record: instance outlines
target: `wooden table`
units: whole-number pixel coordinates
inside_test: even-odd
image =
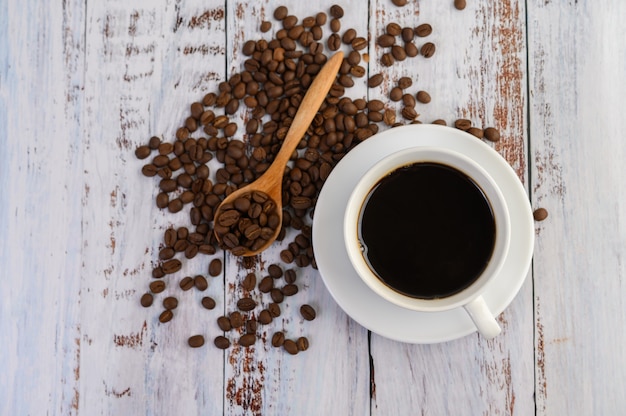
[[[498,318],[504,333],[489,342],[475,334],[441,344],[413,345],[390,341],[357,325],[333,300],[314,268],[299,269],[300,292],[286,302],[273,327],[261,328],[255,348],[219,350],[211,342],[220,333],[215,318],[234,309],[245,268],[237,258],[220,254],[186,261],[179,275],[205,273],[209,258],[224,259],[224,275],[211,279],[207,293],[172,291],[182,300],[172,323],[159,324],[160,297],[150,309],[139,306],[139,298],[147,289],[166,227],[185,225],[188,213],[173,215],[155,208],[156,180],[143,177],[133,150],[155,134],[171,142],[193,103],[243,66],[242,43],[247,39],[271,36],[279,26],[271,14],[280,3],[269,1],[216,0],[19,2],[0,0],[0,259],[2,282],[0,289],[0,415],[264,414],[289,415],[529,415],[617,415],[626,410],[626,260],[626,193],[621,181],[626,175],[625,117],[620,113],[626,92],[626,3],[619,1],[469,1],[466,10],[456,10],[450,1],[414,1],[400,9],[385,0],[343,2],[342,31],[350,27],[370,36],[368,73],[386,72],[384,86],[367,90],[363,77],[351,91],[356,97],[384,98],[399,76],[408,75],[415,81],[410,91],[427,90],[434,100],[417,106],[420,120],[470,118],[478,127],[498,126],[503,139],[493,146],[507,159],[527,188],[532,208],[546,207],[550,217],[536,224],[536,242],[532,269],[516,299]],[[396,22],[403,26],[432,23],[436,54],[428,60],[420,56],[383,69],[375,40],[387,23]],[[274,328],[284,328],[291,337],[307,335],[311,348],[294,357],[268,344]],[[330,10],[332,1],[287,3],[299,18]],[[270,263],[280,263],[279,244],[256,259],[253,270],[261,277]],[[297,307],[304,302],[316,306],[319,315],[311,323],[300,318]],[[207,294],[217,299],[217,310],[203,311],[196,301]],[[187,346],[188,336],[204,333],[208,344],[195,350]],[[260,21],[273,21],[272,33],[260,34]]]

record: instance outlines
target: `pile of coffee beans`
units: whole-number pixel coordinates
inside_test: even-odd
[[[297,268],[316,267],[311,241],[311,220],[318,195],[334,166],[353,148],[379,131],[380,126],[394,127],[404,124],[393,110],[380,100],[352,99],[345,93],[368,72],[362,64],[369,60],[367,34],[360,35],[353,29],[341,31],[342,7],[334,4],[330,9],[302,19],[290,14],[286,6],[277,7],[273,14],[275,22],[260,22],[261,33],[268,33],[276,23],[279,27],[272,39],[257,39],[244,42],[241,51],[246,58],[242,69],[218,85],[217,91],[210,92],[190,105],[189,114],[171,142],[154,137],[135,151],[136,158],[149,160],[141,170],[145,176],[159,178],[156,206],[174,213],[188,209],[189,225],[165,230],[159,256],[159,263],[152,271],[153,281],[139,302],[146,308],[153,304],[155,295],[164,291],[167,285],[164,277],[175,274],[182,269],[181,255],[190,260],[198,254],[213,255],[227,249],[234,255],[241,255],[245,249],[259,247],[278,229],[278,244],[285,239],[288,229],[296,230],[295,237],[280,252],[280,260],[285,264],[294,264]],[[336,79],[285,171],[283,179],[282,218],[276,211],[276,204],[263,193],[252,193],[238,199],[230,206],[222,206],[218,221],[214,221],[214,214],[227,195],[260,177],[268,168],[277,154],[307,89],[328,58],[324,49],[334,51],[341,48],[348,49]],[[218,318],[217,326],[224,333],[214,338],[214,345],[223,349],[230,347],[235,338],[229,339],[226,334],[236,330],[238,346],[248,347],[256,344],[258,325],[268,325],[281,314],[280,302],[299,292],[295,269],[284,270],[274,263],[268,269],[269,274],[258,281],[254,273],[247,274],[241,283],[245,294],[257,289],[262,294],[269,294],[271,302],[262,305],[251,296],[242,297],[237,303],[238,309]],[[431,41],[417,46],[415,40],[427,37],[432,33],[431,25],[424,23],[411,29],[391,22],[376,41],[385,50],[379,58],[384,66],[419,56],[432,58],[437,47]],[[419,123],[415,102],[428,103],[432,99],[426,91],[406,92],[413,84],[410,77],[401,77],[390,91],[390,101],[402,101],[401,117],[408,122]],[[272,338],[272,345],[283,348],[292,355],[309,347],[308,338],[286,339],[283,331],[277,331]],[[496,141],[500,138],[497,130],[476,128],[469,120],[457,120],[454,126],[478,137]],[[182,290],[207,290],[211,280],[204,276],[185,276],[178,283]],[[170,295],[164,300],[159,322],[166,323],[173,319],[178,300]],[[214,258],[209,264],[208,277],[220,276],[223,266],[221,260]],[[299,308],[303,319],[309,321],[316,317],[316,310],[308,304]],[[383,84],[383,74],[374,74],[367,79],[368,87],[373,88]],[[204,336],[196,334],[187,340],[191,347],[204,346]],[[242,109],[246,110],[244,131],[240,131],[235,116]],[[200,305],[209,310],[216,308],[216,300],[204,296]],[[407,2],[398,0],[393,3],[402,8]],[[212,173],[208,162],[218,166]],[[285,284],[276,286],[282,276]],[[441,118],[433,123],[446,124]]]

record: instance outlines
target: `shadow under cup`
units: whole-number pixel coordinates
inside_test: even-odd
[[[481,318],[494,320],[492,316],[476,318],[467,305],[478,299],[486,307],[480,296],[491,279],[496,276],[504,261],[508,250],[510,235],[509,215],[504,198],[492,178],[478,165],[470,159],[454,151],[433,147],[416,147],[397,152],[383,159],[371,168],[360,180],[349,198],[344,219],[344,239],[351,263],[364,282],[376,293],[390,302],[409,309],[427,312],[441,311],[464,306],[479,328]]]

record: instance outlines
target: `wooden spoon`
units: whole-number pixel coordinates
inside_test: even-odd
[[[279,217],[279,221],[274,233],[261,247],[254,250],[249,249],[235,254],[245,256],[253,256],[263,251],[273,243],[280,232],[282,221],[282,188],[283,176],[286,165],[320,107],[332,85],[340,68],[343,58],[343,52],[339,51],[332,56],[318,73],[307,91],[302,101],[290,127],[283,141],[281,148],[268,169],[255,181],[229,194],[216,209],[214,216],[214,221],[216,225],[222,212],[222,207],[232,205],[237,198],[259,191],[269,196],[274,202],[276,206],[276,213]],[[218,242],[222,243],[220,235],[215,232]]]

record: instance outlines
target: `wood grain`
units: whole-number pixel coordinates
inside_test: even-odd
[[[618,104],[626,92],[623,79],[626,74],[626,57],[623,46],[626,30],[621,23],[626,15],[626,5],[621,2],[599,4],[586,1],[564,3],[530,2],[528,11],[529,33],[529,69],[531,101],[530,113],[532,195],[535,206],[547,208],[550,216],[537,226],[537,244],[534,258],[536,323],[537,414],[546,415],[561,412],[584,415],[621,413],[626,406],[626,362],[623,351],[626,312],[623,258],[626,246],[623,187],[625,148],[622,140],[625,123]]]

